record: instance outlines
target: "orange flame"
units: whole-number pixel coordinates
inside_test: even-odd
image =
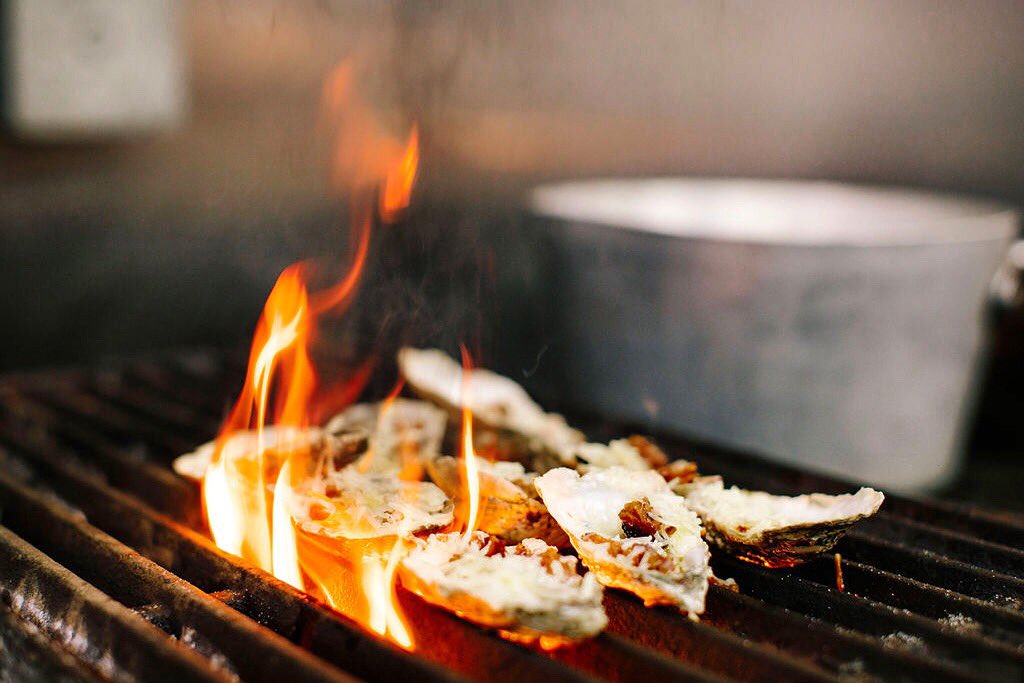
[[[476,528],[479,513],[480,501],[480,485],[477,458],[473,445],[473,428],[472,421],[473,417],[469,398],[472,361],[466,345],[460,345],[463,367],[462,396],[462,459],[463,463],[462,474],[468,508],[463,537],[468,540]]]
[[[318,379],[309,354],[319,315],[338,312],[351,303],[365,270],[374,218],[372,197],[379,197],[379,216],[383,222],[393,222],[408,205],[419,161],[419,134],[414,124],[403,144],[381,130],[369,106],[356,95],[351,65],[341,64],[326,79],[323,105],[333,131],[332,180],[337,188],[347,188],[351,197],[353,258],[348,271],[334,286],[312,294],[308,291],[307,264],[299,263],[284,269],[268,297],[254,335],[245,381],[236,403],[221,428],[212,460],[204,478],[202,494],[205,514],[216,544],[226,551],[242,557],[299,589],[308,586],[324,595],[329,604],[409,650],[415,645],[396,603],[395,572],[403,547],[400,537],[383,547],[383,539],[340,549],[297,531],[289,511],[296,485],[318,468],[309,468],[312,445],[304,428],[319,421],[323,411],[352,401],[365,384],[372,368],[372,358],[355,370],[345,383],[318,393]],[[254,431],[255,446],[243,441],[233,444],[232,437]],[[267,428],[275,425],[272,439]]]
[[[419,143],[418,128],[414,125],[411,131],[402,154],[397,164],[393,166],[386,177],[380,197],[380,215],[385,222],[394,222],[403,210],[408,207],[412,188],[416,175],[419,158]]]
[[[213,539],[225,550],[239,555],[268,571],[274,571],[274,555],[272,530],[268,525],[267,469],[276,469],[281,456],[288,457],[309,445],[275,443],[275,458],[269,457],[264,432],[271,389],[277,372],[282,378],[275,411],[277,424],[304,427],[305,408],[315,388],[316,378],[306,349],[312,325],[301,263],[286,268],[279,278],[267,301],[255,334],[245,383],[240,396],[219,434],[213,461],[204,480],[203,500]],[[240,453],[231,458],[221,457],[232,434],[251,428],[256,431],[256,453]],[[299,571],[294,566],[282,568],[282,574],[293,582]]]
[[[397,602],[397,596],[395,590],[395,579],[397,566],[403,554],[403,544],[401,538],[397,538],[386,558],[370,555],[364,556],[363,577],[363,589],[368,599],[370,609],[369,622],[371,629],[380,634],[389,636],[398,644],[408,650],[413,649],[414,642]]]
[[[404,378],[399,378],[380,405],[376,421],[376,429],[380,430],[391,410],[404,385]],[[375,445],[371,443],[370,450],[355,464],[360,472],[365,473],[370,470],[377,455],[375,449]],[[416,480],[420,478],[419,476],[404,476],[400,471],[399,478],[407,480]]]

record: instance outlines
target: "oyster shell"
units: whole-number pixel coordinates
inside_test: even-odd
[[[329,434],[317,428],[303,428],[284,426],[270,426],[263,429],[262,445],[264,449],[265,478],[272,483],[285,459],[289,453],[309,448],[314,460],[327,460],[332,468],[338,469],[352,461],[366,449],[366,435],[361,433]],[[198,481],[202,481],[216,451],[217,439],[203,444],[194,450],[175,459],[172,465],[175,472],[184,477]],[[239,463],[254,462],[260,446],[260,440],[255,430],[242,430],[230,434],[225,440],[221,456],[229,461]]]
[[[453,503],[437,486],[428,482],[402,481],[391,474],[361,473],[353,466],[321,476],[306,478],[296,487],[289,501],[289,512],[294,522],[301,531],[321,537],[342,540],[370,539],[436,531],[447,527],[453,520]]]
[[[369,434],[369,448],[357,465],[361,471],[399,473],[402,479],[421,479],[424,464],[439,454],[447,423],[447,414],[430,403],[412,399],[396,398],[389,401],[371,404],[366,403],[353,405],[331,419],[323,429],[328,435],[360,430]]]
[[[536,494],[533,483],[536,474],[526,472],[522,465],[516,462],[491,462],[477,457],[480,486],[480,507],[476,528],[503,540],[516,543],[528,538],[538,538],[549,544],[560,548],[567,546],[569,542],[565,533],[550,515]],[[430,477],[459,507],[463,494],[463,488],[459,460],[449,456],[442,456],[428,463],[427,468]]]
[[[607,586],[621,588],[635,593],[648,605],[671,604],[692,616],[702,614],[710,575],[708,547],[701,537],[700,521],[681,497],[674,494],[665,480],[656,471],[636,471],[613,467],[591,471],[584,475],[565,468],[555,469],[537,478],[534,483],[550,513],[566,532],[584,564]]]
[[[655,444],[646,437],[639,435],[633,435],[625,439],[614,440],[606,445],[598,443],[586,443],[578,445],[574,451],[577,463],[576,469],[583,473],[596,469],[612,467],[621,467],[628,470],[638,471],[654,469],[667,480],[682,483],[692,480],[697,475],[697,467],[695,463],[681,459],[670,462],[666,454]]]
[[[619,467],[629,470],[638,471],[651,469],[651,465],[643,458],[638,450],[626,439],[613,440],[607,445],[599,443],[584,443],[577,446],[574,451],[577,463],[576,468],[580,472],[585,473],[592,470]]]
[[[720,476],[700,477],[688,484],[678,486],[674,489],[685,497],[686,504],[702,518],[708,541],[741,559],[767,567],[786,567],[799,564],[831,549],[851,525],[875,513],[885,499],[882,493],[870,488],[862,488],[855,494],[831,495],[816,493],[791,497],[741,489],[736,487],[725,488]]]
[[[603,588],[592,574],[577,574],[577,558],[561,556],[555,548],[538,539],[527,539],[513,547],[476,530],[468,540],[455,533],[435,534],[425,539],[413,539],[411,549],[399,565],[398,574],[403,585],[430,603],[443,607],[474,623],[499,630],[503,636],[519,641],[539,641],[543,647],[551,648],[596,635],[606,626],[607,620],[602,604]]]
[[[573,448],[584,441],[583,435],[568,425],[562,416],[545,412],[515,381],[485,369],[470,370],[468,400],[476,424],[483,428],[474,430],[474,444],[480,452],[489,452],[497,459],[525,459],[533,470],[542,471],[558,465],[574,465]],[[420,396],[442,406],[455,416],[463,406],[463,368],[441,350],[406,348],[398,352],[398,366],[412,389]]]

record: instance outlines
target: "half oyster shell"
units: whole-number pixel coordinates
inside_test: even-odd
[[[366,449],[367,441],[364,433],[328,434],[317,428],[304,428],[285,426],[269,426],[263,429],[262,444],[264,451],[264,478],[271,483],[275,481],[279,470],[288,454],[296,451],[309,449],[314,461],[325,461],[332,468],[339,469],[355,459]],[[262,441],[255,430],[240,430],[229,435],[224,442],[221,457],[244,466],[247,461],[254,463]],[[175,459],[172,466],[175,472],[182,476],[201,482],[217,448],[217,439],[203,444],[194,450]]]
[[[577,446],[574,450],[577,462],[576,469],[581,472],[585,473],[592,470],[613,467],[619,467],[629,470],[638,471],[651,469],[651,465],[641,455],[628,439],[612,440],[608,445],[597,443],[584,443]]]
[[[685,497],[686,504],[702,518],[708,541],[740,559],[771,568],[795,566],[829,550],[836,544],[851,525],[875,513],[885,499],[882,493],[870,488],[862,488],[854,494],[830,495],[816,493],[791,497],[741,489],[737,487],[725,488],[720,476],[699,477],[689,484],[676,486],[675,490]]]
[[[289,512],[294,522],[300,530],[320,537],[342,540],[367,539],[439,531],[453,522],[453,504],[437,486],[428,482],[402,481],[391,474],[361,473],[352,465],[341,470],[318,477],[307,478],[296,487],[289,501]]]
[[[361,430],[369,434],[369,448],[357,465],[360,471],[398,473],[401,478],[410,480],[422,478],[423,465],[439,454],[447,423],[447,414],[429,402],[403,398],[397,398],[372,404],[366,403],[354,404],[328,421],[323,431],[332,435]]]
[[[522,459],[535,471],[544,471],[554,466],[574,464],[573,448],[584,441],[582,433],[570,427],[562,416],[545,412],[515,381],[485,369],[470,370],[468,402],[476,424],[483,428],[474,429],[474,444],[479,453],[491,453],[493,459]],[[447,409],[455,417],[463,405],[463,368],[441,350],[407,348],[398,352],[398,367],[411,387],[418,395]]]
[[[550,513],[566,532],[584,564],[607,586],[620,588],[636,593],[647,605],[672,604],[691,616],[702,614],[710,574],[708,547],[701,537],[701,522],[681,497],[674,494],[663,477],[654,471],[636,471],[613,467],[591,471],[584,475],[565,468],[552,470],[535,480],[535,485]]]
[[[551,545],[561,548],[570,544],[566,534],[550,515],[536,493],[533,484],[535,474],[526,472],[519,462],[491,462],[477,457],[480,486],[480,505],[477,526],[480,530],[509,542],[517,543],[528,538],[538,538]],[[463,487],[459,459],[444,455],[427,464],[429,477],[459,506],[463,497]]]
[[[682,459],[670,461],[665,453],[654,443],[646,437],[639,435],[633,435],[625,439],[612,440],[608,445],[597,443],[584,443],[575,447],[576,469],[583,473],[596,469],[616,467],[637,471],[654,469],[667,480],[674,483],[685,483],[697,476],[697,467],[695,463]]]
[[[425,539],[412,539],[412,548],[399,565],[398,574],[404,586],[427,601],[456,613],[463,618],[486,627],[498,629],[502,636],[518,641],[539,641],[544,648],[552,648],[596,635],[606,626],[607,620],[602,604],[603,589],[594,576],[577,574],[575,558],[561,556],[556,549],[537,539],[527,539],[515,546],[507,546],[502,542],[476,530],[468,540],[455,533],[435,534]]]

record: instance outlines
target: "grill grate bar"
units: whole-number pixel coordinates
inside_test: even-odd
[[[84,392],[98,397],[128,414],[137,415],[145,421],[154,423],[170,432],[184,431],[192,433],[216,434],[221,422],[162,397],[158,400],[141,384],[135,386],[123,381],[121,376],[110,373],[103,373],[88,381],[82,387]]]
[[[1024,580],[944,557],[928,550],[916,549],[880,538],[868,536],[854,529],[840,542],[838,548],[845,557],[927,583],[947,588],[961,594],[998,604],[1024,603]]]
[[[20,619],[5,602],[0,602],[0,651],[4,656],[0,658],[0,681],[17,681],[21,683],[107,683],[111,680],[79,662],[71,653],[62,649],[39,630],[34,624]]]
[[[60,448],[54,437],[75,450],[68,455],[76,462],[89,469],[97,468],[108,483],[123,490],[144,492],[145,499],[156,509],[175,511],[176,517],[194,528],[205,529],[200,502],[199,487],[180,478],[167,468],[158,466],[144,459],[137,449],[133,451],[122,449],[104,435],[71,420],[65,419],[50,407],[27,398],[9,389],[0,400],[0,414],[6,422],[10,434],[32,433],[31,442]],[[88,461],[77,457],[78,452],[88,454]],[[13,444],[24,443],[25,439],[15,438]]]
[[[763,680],[816,681],[831,680],[831,676],[816,667],[780,651],[775,651],[730,632],[719,630],[707,624],[687,620],[674,610],[645,608],[641,602],[617,591],[607,591],[605,604],[609,617],[609,631],[634,639],[646,646],[740,680],[759,681]]]
[[[940,658],[968,673],[977,671],[993,675],[1003,675],[1011,671],[1020,671],[1024,663],[1024,655],[1016,647],[976,634],[945,627],[932,619],[847,592],[841,593],[793,574],[766,571],[730,558],[720,557],[715,560],[716,573],[736,578],[741,587],[775,605],[835,624],[840,627],[896,642],[900,634],[906,634],[921,642],[920,653]]]
[[[79,387],[67,384],[54,391],[42,392],[35,388],[27,388],[24,393],[60,413],[61,417],[75,423],[99,429],[108,436],[128,446],[143,446],[146,455],[163,454],[165,464],[177,454],[186,452],[194,445],[192,441],[181,437],[139,417],[128,414],[118,407],[97,397],[84,393]]]
[[[907,651],[895,651],[882,645],[875,639],[856,631],[840,630],[825,621],[764,603],[752,597],[713,585],[709,592],[706,612],[701,619],[717,627],[762,641],[816,662],[830,670],[843,673],[852,667],[862,666],[864,673],[888,679],[904,677],[925,680],[970,680],[970,677],[946,663]]]
[[[847,587],[857,595],[936,619],[949,620],[964,618],[972,621],[966,626],[980,631],[991,637],[1007,641],[1015,645],[1024,646],[1024,613],[1010,608],[994,606],[990,603],[888,572],[866,564],[842,558],[842,573]],[[835,571],[831,563],[811,563],[794,569],[794,574],[828,587],[835,585]]]
[[[232,680],[223,673],[211,670],[200,656],[183,645],[166,637],[161,631],[62,567],[4,527],[0,527],[0,584],[8,602],[19,616],[30,621],[80,659],[112,678],[132,677],[137,680],[226,682]]]
[[[134,363],[125,370],[124,378],[156,391],[162,396],[181,406],[192,409],[199,407],[203,414],[214,416],[224,416],[230,408],[232,390],[237,391],[238,387],[225,387],[220,391],[210,393],[211,384],[184,372],[174,372],[164,364],[154,362]]]
[[[750,679],[751,671],[761,674],[759,680],[821,680],[823,671],[843,675],[847,667],[859,666],[864,674],[886,677],[898,676],[910,680],[977,680],[953,667],[910,653],[899,653],[884,649],[876,640],[857,634],[842,632],[820,621],[768,606],[749,596],[740,596],[725,589],[711,588],[706,612],[697,626],[708,631],[699,641],[676,637],[687,624],[676,611],[666,608],[648,608],[631,595],[610,590],[605,603],[610,619],[609,629],[623,631],[645,646],[721,671],[739,679]],[[762,647],[752,648],[753,643],[768,644],[778,652],[788,652],[791,658],[788,668],[779,668],[777,663],[765,662],[765,666],[754,670],[745,667],[737,654],[751,647],[750,657],[757,657],[766,650]],[[816,669],[809,669],[806,663],[815,663]]]
[[[159,605],[173,627],[172,635],[183,641],[187,633],[201,634],[230,664],[230,669],[247,681],[279,681],[283,679],[314,682],[352,683],[355,679],[326,665],[274,633],[241,616],[222,602],[203,593],[112,538],[90,526],[82,518],[33,493],[6,476],[0,474],[0,491],[3,495],[5,525],[80,577],[125,606]],[[428,670],[418,672],[422,680],[445,680],[446,676]],[[252,657],[252,642],[260,642],[260,658]]]
[[[953,532],[909,519],[895,517],[882,512],[858,525],[858,531],[873,537],[893,540],[901,545],[929,550],[939,555],[1020,579],[1024,579],[1024,551],[968,536],[959,532]]]

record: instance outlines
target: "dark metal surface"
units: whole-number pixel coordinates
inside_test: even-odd
[[[113,678],[130,676],[139,680],[168,681],[207,681],[211,683],[229,681],[230,677],[207,664],[200,656],[171,639],[131,611],[55,562],[7,529],[0,527],[0,582],[12,610],[19,616],[29,621],[90,666]]]
[[[0,603],[0,680],[4,683],[101,683],[109,680],[88,667],[45,635],[33,624],[18,617],[7,604]]]
[[[0,612],[0,645],[10,652],[28,652],[25,679],[97,680],[167,659],[184,671],[183,678],[262,680],[441,679],[463,676],[481,680],[832,680],[849,677],[894,680],[1019,680],[1024,674],[1024,571],[1020,561],[1024,527],[977,509],[890,496],[880,516],[858,527],[839,546],[846,592],[837,591],[831,556],[792,570],[769,570],[716,556],[716,574],[737,579],[741,593],[712,586],[706,615],[696,624],[667,609],[647,609],[626,593],[607,591],[608,632],[584,645],[547,653],[508,642],[400,591],[400,598],[421,648],[412,656],[379,640],[343,616],[216,548],[203,533],[197,487],[168,470],[173,457],[211,437],[239,381],[238,362],[212,353],[132,363],[112,371],[50,374],[0,381],[0,513],[5,606]],[[783,493],[850,490],[851,485],[726,451],[666,437],[659,441],[673,457],[695,457],[705,472],[722,474],[728,482]],[[86,596],[105,605],[103,628],[76,639],[60,639],[55,627],[60,596]],[[14,577],[47,577],[58,588],[30,592],[46,609],[10,608],[25,603],[25,583]],[[145,643],[117,656],[109,635],[123,630]],[[603,438],[614,433],[614,426],[594,423]]]

